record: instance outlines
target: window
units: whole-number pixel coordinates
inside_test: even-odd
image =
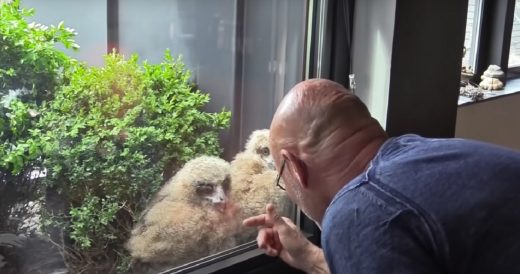
[[[67,269],[72,272],[126,273],[130,268],[143,272],[157,272],[186,264],[193,268],[192,261],[220,253],[230,254],[228,250],[253,239],[251,232],[244,232],[234,223],[241,212],[246,212],[247,203],[264,203],[273,199],[285,205],[284,212],[296,218],[294,207],[279,196],[266,196],[263,201],[241,200],[232,195],[235,180],[224,160],[195,161],[201,154],[214,155],[229,161],[243,151],[252,133],[268,127],[275,109],[284,94],[305,76],[308,0],[227,0],[81,1],[59,0],[45,1],[23,0],[0,4],[0,36],[7,37],[0,44],[0,182],[0,272],[49,272]],[[256,146],[251,152],[267,166],[263,172],[275,174],[267,150]],[[22,15],[22,8],[34,8],[35,16]],[[135,236],[144,235],[141,242],[132,244],[128,240]],[[176,235],[176,251],[172,252],[172,240],[164,240]],[[224,195],[232,202],[223,205]],[[214,213],[213,206],[224,213]]]
[[[513,22],[513,28],[511,36],[511,43],[510,47],[509,56],[508,67],[511,68],[516,67],[520,67],[520,1],[516,0],[515,2]]]
[[[462,80],[470,83],[460,89],[459,105],[504,95],[508,95],[520,91],[520,85],[518,69],[520,65],[519,38],[520,25],[518,7],[520,2],[515,0],[495,1],[469,0],[466,34],[464,44],[466,52],[463,58],[462,75]],[[500,81],[490,81],[494,84],[485,83],[484,86],[493,87],[493,90],[485,90],[478,86],[483,81],[481,77],[492,64],[491,70],[497,70],[497,65],[502,72],[495,72]]]
[[[468,8],[466,28],[466,32],[464,44],[463,67],[463,73],[473,74],[476,64],[476,58],[478,50],[480,26],[481,12],[482,4],[482,0],[469,0],[468,4]]]

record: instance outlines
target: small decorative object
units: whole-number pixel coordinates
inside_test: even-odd
[[[465,82],[461,83],[460,91],[460,95],[463,96],[470,98],[473,102],[479,101],[483,99],[484,99],[484,93],[481,88],[472,84],[468,82]]]
[[[495,65],[490,65],[486,71],[485,71],[481,77],[482,80],[479,85],[482,89],[489,90],[498,90],[502,89],[504,85],[501,79],[504,75],[504,73],[499,66]]]

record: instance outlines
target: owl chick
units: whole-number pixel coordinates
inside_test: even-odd
[[[178,266],[236,246],[233,236],[239,224],[236,217],[236,209],[229,201],[228,196],[230,189],[230,166],[228,162],[216,157],[204,156],[193,159],[186,164],[165,185],[157,194],[153,203],[149,206],[132,232],[126,246],[135,261],[155,266],[155,271],[164,267]]]
[[[231,176],[232,184],[231,199],[239,205],[240,209],[240,218],[242,219],[264,213],[266,204],[271,203],[275,204],[280,212],[285,215],[291,214],[292,210],[292,205],[285,193],[275,185],[275,181],[277,174],[272,156],[268,148],[269,130],[257,130],[252,133],[247,143],[244,151],[237,154],[231,164]],[[236,237],[239,244],[253,239],[256,234],[256,230],[242,227]]]
[[[251,133],[246,143],[244,152],[246,153],[255,154],[259,156],[264,162],[264,166],[269,169],[275,170],[274,160],[270,152],[269,145],[269,129],[259,129],[261,130],[256,130]]]

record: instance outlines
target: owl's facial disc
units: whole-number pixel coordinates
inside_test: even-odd
[[[277,169],[276,168],[274,163],[274,159],[273,159],[268,146],[261,146],[256,149],[256,154],[258,154],[262,159],[265,163],[265,165],[268,169],[273,170]]]
[[[210,203],[216,210],[224,212],[227,203],[228,202],[228,198],[224,189],[222,185],[208,184],[200,184],[197,188],[197,190],[202,197],[204,199],[210,202]]]

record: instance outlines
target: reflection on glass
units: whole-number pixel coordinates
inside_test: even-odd
[[[240,224],[244,218],[262,213],[267,202],[274,202],[284,215],[292,216],[293,208],[286,195],[273,183],[277,174],[268,144],[269,126],[274,110],[287,90],[303,78],[306,0],[189,0],[119,1],[117,10],[107,11],[107,1],[27,1],[0,4],[0,124],[0,273],[153,273],[188,263],[231,248],[254,239],[257,229],[245,229]],[[118,51],[107,55],[107,39],[113,41],[115,33],[119,42]],[[107,22],[117,18],[117,30],[107,30]],[[20,7],[35,7],[35,16]]]

